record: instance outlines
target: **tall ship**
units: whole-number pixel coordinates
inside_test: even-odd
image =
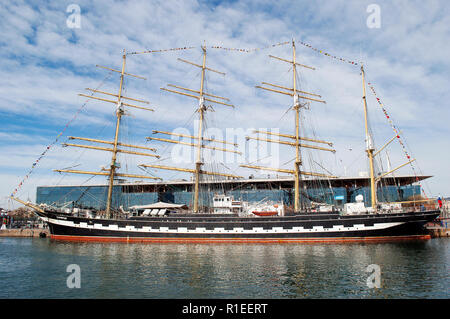
[[[151,133],[160,135],[147,137],[149,141],[182,145],[195,149],[195,164],[189,168],[158,164],[154,162],[138,164],[141,169],[152,170],[152,174],[141,175],[124,173],[117,159],[119,153],[159,159],[156,149],[147,146],[126,144],[119,140],[122,118],[133,108],[149,111],[154,110],[143,106],[147,101],[123,95],[124,77],[143,78],[125,71],[128,54],[124,50],[121,70],[102,67],[120,75],[118,93],[105,92],[98,89],[88,89],[92,95],[79,94],[85,97],[116,105],[115,133],[112,141],[70,135],[69,140],[86,141],[96,145],[67,143],[63,145],[112,153],[110,165],[96,172],[57,168],[56,172],[108,177],[108,184],[105,209],[101,211],[55,207],[23,201],[15,196],[11,198],[33,209],[39,217],[48,223],[52,240],[135,242],[228,243],[297,243],[320,242],[377,242],[401,240],[423,240],[431,238],[423,225],[439,217],[440,211],[427,206],[418,211],[410,207],[404,207],[399,203],[377,201],[377,187],[382,178],[413,161],[408,162],[381,174],[375,175],[374,158],[395,139],[390,140],[379,149],[375,148],[369,128],[364,66],[361,66],[366,152],[369,164],[370,196],[370,205],[366,206],[362,195],[356,196],[356,202],[339,207],[315,201],[305,193],[305,178],[314,177],[327,181],[338,177],[330,174],[307,171],[302,149],[334,153],[333,143],[301,135],[302,111],[308,109],[311,103],[325,103],[320,95],[299,89],[298,78],[298,68],[315,68],[297,62],[295,41],[291,40],[292,54],[291,59],[268,55],[271,59],[288,64],[292,73],[292,87],[264,81],[256,88],[289,97],[293,103],[288,112],[294,113],[293,129],[286,133],[255,130],[256,136],[246,136],[247,140],[285,145],[295,154],[292,169],[260,166],[251,163],[241,164],[242,169],[269,171],[291,175],[294,180],[293,205],[266,200],[247,202],[234,198],[225,192],[217,191],[209,204],[201,196],[202,185],[208,185],[208,178],[221,178],[239,180],[241,176],[205,168],[205,150],[239,154],[236,143],[205,136],[205,120],[213,105],[235,108],[229,99],[211,93],[205,89],[206,72],[225,74],[206,65],[207,49],[206,45],[201,46],[202,58],[200,64],[178,58],[182,62],[201,70],[199,87],[194,89],[168,83],[163,91],[188,97],[197,101],[195,112],[198,126],[195,136],[154,129]],[[113,189],[118,178],[158,179],[153,172],[160,170],[182,172],[192,174],[193,188],[193,198],[190,206],[165,202],[150,203],[128,207],[113,204]],[[193,143],[161,137],[161,135],[189,138]],[[103,96],[93,96],[97,93]]]

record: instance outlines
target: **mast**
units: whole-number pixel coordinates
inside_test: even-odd
[[[198,110],[199,114],[198,142],[197,151],[197,156],[195,172],[194,189],[194,207],[193,209],[194,213],[198,213],[199,209],[199,183],[201,171],[202,161],[202,154],[203,134],[203,119],[204,115],[203,113],[205,109],[203,95],[204,81],[206,62],[206,48],[202,45],[203,56],[201,76],[201,81],[199,95],[199,106]]]
[[[157,149],[142,146],[120,143],[119,140],[120,125],[122,116],[126,114],[123,106],[141,109],[149,111],[153,111],[153,109],[122,102],[123,98],[141,103],[149,104],[148,101],[123,96],[124,75],[146,80],[144,77],[139,76],[125,72],[126,60],[127,53],[124,48],[122,58],[122,66],[120,71],[115,69],[110,68],[97,65],[99,67],[113,72],[120,73],[120,79],[118,93],[116,94],[89,88],[85,89],[94,93],[99,93],[118,98],[113,100],[97,97],[91,95],[79,94],[80,96],[111,103],[116,105],[116,123],[114,137],[114,141],[107,141],[96,139],[81,137],[76,137],[70,136],[69,139],[74,139],[78,140],[111,145],[112,148],[103,147],[79,144],[74,144],[64,143],[63,146],[67,146],[98,150],[111,152],[112,154],[109,169],[103,169],[103,172],[97,172],[63,169],[53,170],[59,172],[94,175],[108,176],[108,188],[105,214],[107,219],[112,217],[111,213],[112,195],[114,184],[114,178],[117,176],[133,178],[139,178],[160,179],[151,176],[116,173],[120,166],[117,164],[117,154],[121,153],[160,158],[155,154],[139,152],[123,149],[122,147],[143,149],[155,152]]]
[[[395,135],[391,138],[380,148],[375,151],[375,146],[368,128],[368,112],[366,96],[365,79],[365,73],[362,63],[361,66],[361,70],[363,90],[364,114],[365,124],[366,146],[366,151],[368,155],[370,172],[370,178],[371,200],[371,207],[376,211],[377,202],[378,202],[376,191],[377,189],[377,183],[381,181],[385,177],[391,174],[401,168],[415,161],[417,159],[411,159],[408,157],[409,161],[405,163],[398,166],[397,167],[375,177],[374,166],[374,158],[383,150],[395,140],[399,138],[399,132],[395,132]]]
[[[293,170],[265,167],[250,165],[239,165],[242,167],[257,169],[269,170],[287,173],[294,175],[294,210],[299,211],[301,207],[300,192],[302,175],[330,178],[336,178],[336,176],[331,176],[323,174],[310,172],[301,171],[302,160],[300,151],[301,147],[326,151],[335,152],[335,150],[330,148],[320,147],[315,145],[303,144],[299,141],[307,141],[315,143],[322,143],[332,146],[332,143],[300,136],[300,110],[307,104],[300,103],[299,99],[303,99],[316,102],[327,103],[324,101],[310,96],[321,98],[321,96],[317,94],[299,90],[298,91],[296,78],[298,66],[314,70],[316,68],[301,64],[296,61],[296,54],[295,41],[293,38],[292,43],[292,61],[271,55],[269,57],[291,64],[293,71],[293,84],[292,88],[266,82],[262,82],[262,86],[255,86],[258,88],[273,92],[291,96],[293,99],[293,109],[295,113],[295,134],[280,134],[263,131],[254,131],[254,133],[260,133],[268,135],[273,135],[281,137],[290,138],[294,140],[293,142],[256,137],[247,137],[247,140],[250,139],[288,145],[295,147],[295,161]]]
[[[371,207],[376,211],[376,205],[377,201],[376,194],[376,183],[374,171],[374,155],[375,147],[374,149],[372,138],[369,132],[368,123],[368,115],[366,95],[365,80],[365,74],[364,69],[362,64],[361,66],[361,70],[363,90],[364,113],[365,125],[366,150],[369,160],[370,176],[371,202]]]
[[[162,90],[194,98],[198,100],[198,105],[197,112],[199,113],[198,136],[193,136],[184,134],[180,134],[163,131],[153,131],[153,133],[167,134],[172,136],[187,137],[198,141],[195,143],[191,143],[154,137],[147,137],[147,140],[154,140],[163,142],[179,144],[191,146],[196,148],[196,156],[195,169],[190,169],[163,165],[141,164],[138,166],[151,168],[171,170],[192,173],[194,176],[194,189],[193,212],[196,213],[200,212],[199,197],[200,179],[203,174],[220,176],[228,178],[241,178],[243,177],[230,174],[211,172],[202,170],[203,161],[202,154],[204,148],[212,149],[218,151],[231,152],[241,154],[240,152],[232,149],[219,148],[214,146],[207,145],[203,145],[203,141],[227,144],[237,147],[237,144],[204,137],[204,129],[205,113],[207,109],[205,101],[217,104],[229,106],[234,108],[234,105],[221,101],[229,101],[229,99],[205,92],[204,88],[206,71],[211,71],[225,76],[225,73],[212,69],[206,66],[206,45],[202,46],[202,65],[178,58],[179,61],[192,65],[201,69],[201,80],[199,90],[195,90],[171,84],[166,86],[189,92],[188,93],[166,88],[161,88]],[[218,102],[218,99],[223,100]]]
[[[296,156],[294,166],[294,208],[297,212],[300,208],[300,180],[301,176],[300,171],[301,160],[300,155],[300,145],[299,141],[300,129],[300,124],[299,120],[300,114],[300,104],[298,98],[296,84],[296,58],[295,43],[292,39],[293,57],[293,91],[294,95],[293,98],[293,102],[295,113],[295,126]]]
[[[117,150],[120,124],[122,113],[123,115],[123,110],[121,102],[122,90],[123,86],[124,74],[126,59],[125,49],[124,48],[122,59],[123,57],[120,79],[119,91],[118,92],[117,101],[116,118],[117,116],[116,124],[115,135],[113,147],[113,152],[110,166],[110,170],[108,190],[106,210],[106,217],[110,218],[111,205],[112,199],[112,192],[113,188],[114,178],[116,167]]]

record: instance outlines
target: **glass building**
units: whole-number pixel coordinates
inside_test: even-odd
[[[293,205],[294,183],[292,178],[267,178],[263,179],[252,179],[238,180],[234,179],[219,181],[205,181],[201,184],[200,203],[205,206],[212,206],[212,199],[215,194],[225,194],[233,196],[235,200],[240,200],[250,202],[256,202],[265,200],[281,202],[287,205]],[[161,201],[171,203],[191,205],[193,200],[193,181],[180,180],[182,181],[170,181],[134,184],[118,184],[113,187],[112,206],[117,208],[121,206],[126,210],[131,206],[149,204]],[[311,201],[339,205],[355,201],[356,196],[362,194],[366,205],[370,206],[370,194],[369,179],[360,177],[347,177],[328,180],[323,180],[319,183],[311,180],[302,181],[301,197],[306,203]],[[43,203],[58,207],[72,207],[91,208],[99,210],[104,210],[106,206],[107,191],[108,185],[89,185],[85,186],[38,186],[36,200],[38,204]],[[401,176],[394,178],[390,177],[385,179],[382,187],[378,187],[377,192],[378,201],[389,202],[404,201],[421,194],[421,186],[415,183],[430,176]]]

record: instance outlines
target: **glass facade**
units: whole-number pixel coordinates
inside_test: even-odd
[[[107,185],[103,186],[45,186],[37,187],[37,193],[36,200],[38,204],[43,203],[59,207],[78,207],[104,210],[106,206],[107,192]],[[125,186],[115,185],[113,191],[112,207],[123,206],[124,210],[131,206],[149,204],[160,201],[179,204],[191,205],[193,200],[193,192],[173,187],[163,190],[143,188],[131,191]],[[337,187],[333,188],[315,188],[302,190],[302,199],[307,202],[311,201],[342,205],[349,202],[355,202],[355,197],[362,193],[366,206],[370,206],[370,189],[366,187]],[[281,202],[287,205],[293,205],[293,189],[252,189],[248,187],[246,189],[230,190],[225,193],[232,196],[236,200],[255,202],[266,200]],[[378,200],[382,202],[392,202],[405,200],[414,195],[421,195],[420,185],[398,186],[386,186],[378,189],[377,194]],[[212,199],[215,193],[223,193],[215,190],[201,192],[200,201],[203,205],[212,206]]]

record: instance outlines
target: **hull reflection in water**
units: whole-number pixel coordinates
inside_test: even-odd
[[[397,243],[369,244],[310,244],[306,245],[266,244],[214,244],[210,245],[162,244],[88,243],[25,238],[2,238],[0,242],[0,263],[9,267],[2,267],[0,298],[81,298],[85,299],[106,298],[198,299],[203,298],[231,299],[236,298],[384,298],[449,298],[450,279],[448,275],[448,263],[450,259],[450,241],[444,238],[425,241],[413,241]],[[78,264],[81,270],[81,289],[69,289],[66,285],[67,274],[66,269],[69,264]],[[371,272],[367,272],[367,267],[374,264],[381,267],[381,287],[373,290],[366,285]]]

